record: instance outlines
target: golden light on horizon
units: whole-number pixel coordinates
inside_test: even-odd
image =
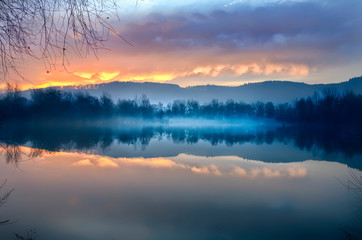
[[[120,74],[120,72],[100,72],[99,75],[100,80],[105,81],[111,80]]]
[[[39,89],[51,87],[60,87],[77,86],[79,85],[79,83],[75,81],[70,82],[54,81],[49,81],[49,82],[37,85],[35,84],[28,84],[20,85],[20,90],[25,91],[23,90]],[[1,89],[7,89],[2,87],[1,85]],[[85,83],[88,84],[89,84],[89,82]],[[83,85],[85,85],[84,83]]]
[[[87,71],[86,66],[74,66],[82,70],[69,72],[63,71],[56,71],[44,74],[44,72],[37,77],[38,81],[31,81],[34,83],[24,82],[19,82],[19,86],[21,90],[37,89],[51,87],[75,87],[105,83],[114,81],[125,82],[151,82],[164,83],[171,82],[180,86],[185,87],[205,84],[202,78],[207,79],[207,84],[211,84],[229,86],[239,86],[245,83],[250,82],[243,78],[236,78],[249,75],[260,76],[260,79],[254,78],[251,82],[257,82],[264,81],[282,74],[285,78],[279,77],[280,80],[292,78],[303,78],[309,75],[314,70],[303,64],[298,64],[286,63],[282,64],[268,63],[259,63],[255,62],[250,64],[237,63],[233,64],[220,64],[196,65],[190,68],[183,68],[174,67],[168,70],[160,70],[156,72],[149,69],[148,70],[134,69],[125,70],[125,72],[117,71],[110,69],[103,71]],[[6,90],[7,86],[5,83],[0,86],[0,90]],[[200,81],[195,80],[194,78],[200,78]],[[227,77],[232,77],[235,79],[227,79]],[[102,64],[96,68],[102,68]],[[192,81],[187,80],[192,79]]]
[[[74,72],[73,74],[82,78],[91,79],[93,77],[94,73],[80,72]]]
[[[130,81],[145,81],[160,82],[164,82],[169,81],[177,77],[176,75],[170,74],[156,74],[152,75],[138,75],[130,77],[129,76]]]

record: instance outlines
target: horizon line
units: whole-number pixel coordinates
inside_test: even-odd
[[[362,78],[362,74],[361,76],[352,77],[347,80],[333,83],[308,83],[300,81],[282,80],[266,80],[246,82],[242,84],[233,86],[220,84],[205,84],[185,86],[181,86],[180,84],[167,82],[163,82],[141,81],[120,81],[118,80],[100,83],[77,84],[61,85],[51,85],[47,86],[41,85],[33,87],[25,87],[25,89],[20,89],[20,91],[25,91],[41,89],[54,88],[58,88],[62,89],[66,88],[81,89],[79,88],[91,89],[96,86],[109,84],[114,83],[127,83],[146,84],[150,83],[150,84],[173,85],[177,86],[184,89],[196,87],[209,86],[224,87],[235,88],[251,84],[256,84],[272,82],[277,82],[296,83],[308,85],[322,85],[339,84],[348,82],[354,79]],[[6,85],[9,83],[3,83],[0,87],[0,92],[2,93],[6,92]]]

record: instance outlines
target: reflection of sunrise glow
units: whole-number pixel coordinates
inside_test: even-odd
[[[218,176],[221,176],[225,174],[221,173],[219,169],[216,165],[212,164],[208,166],[195,167],[191,167],[191,171],[195,173],[202,174],[210,174]]]
[[[278,169],[266,167],[260,167],[258,168],[254,167],[248,170],[238,166],[235,166],[232,172],[233,176],[246,177],[255,178],[259,177],[270,178],[279,178],[283,177],[296,178],[301,178],[306,177],[307,173],[307,169],[304,167],[296,167],[296,166],[284,168],[278,168]]]
[[[164,158],[153,158],[149,159],[139,158],[131,158],[133,159],[122,158],[122,161],[131,164],[143,166],[158,167],[172,167],[177,166],[177,164],[171,160]]]
[[[88,159],[83,159],[85,160],[80,160],[76,162],[73,163],[72,166],[93,166],[94,164]]]
[[[306,168],[293,168],[291,167],[287,169],[289,176],[294,177],[303,177],[307,175],[307,171]]]
[[[118,164],[115,162],[107,158],[103,157],[100,158],[95,159],[91,159],[93,160],[87,159],[80,160],[78,161],[73,163],[72,166],[82,167],[89,166],[94,166],[104,168],[118,168]]]
[[[102,157],[98,159],[97,166],[102,167],[108,167],[117,168],[118,166],[118,164],[110,159],[103,157]]]
[[[129,158],[119,157],[119,158],[82,153],[62,152],[47,152],[42,150],[25,147],[17,147],[25,156],[32,156],[39,159],[40,163],[56,163],[59,159],[62,163],[66,158],[70,162],[70,166],[80,168],[112,168],[116,169],[120,167],[134,167],[153,168],[172,169],[190,172],[195,174],[202,175],[230,177],[265,178],[275,179],[276,178],[303,178],[307,176],[307,168],[293,163],[266,163],[252,160],[248,160],[235,156],[204,157],[181,154],[176,157],[170,158],[159,157],[155,158]],[[5,147],[0,152],[5,153]],[[34,154],[34,152],[39,152],[39,154]]]

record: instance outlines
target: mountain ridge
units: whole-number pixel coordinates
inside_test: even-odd
[[[302,97],[312,96],[315,92],[321,93],[326,89],[335,89],[339,92],[353,91],[357,94],[362,94],[362,76],[356,77],[340,83],[318,84],[309,84],[301,82],[283,81],[273,80],[254,83],[249,83],[237,86],[203,85],[184,87],[175,84],[167,83],[141,82],[120,82],[116,81],[107,83],[95,84],[91,84],[83,86],[49,87],[50,88],[73,93],[80,92],[86,92],[91,95],[99,97],[105,92],[111,95],[113,100],[124,99],[133,99],[145,95],[150,99],[151,103],[159,103],[157,102],[168,103],[177,100],[196,100],[202,103],[210,102],[213,98],[224,102],[230,99],[237,101],[242,101],[248,103],[258,102],[256,101],[279,103],[290,102]],[[31,90],[27,90],[22,92],[25,97],[30,97]]]

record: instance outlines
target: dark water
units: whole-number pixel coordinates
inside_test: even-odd
[[[15,233],[25,236],[34,228],[38,239],[185,239],[346,239],[350,234],[358,239],[361,226],[360,194],[353,186],[361,179],[362,159],[362,139],[352,132],[327,129],[312,129],[301,127],[266,126],[262,124],[218,124],[203,121],[185,125],[177,123],[155,124],[146,126],[123,124],[117,125],[57,127],[52,126],[22,125],[6,126],[1,129],[0,178],[7,181],[1,192],[15,188],[8,200],[0,209],[0,221],[10,219],[12,224],[0,225],[0,239],[15,239]]]

